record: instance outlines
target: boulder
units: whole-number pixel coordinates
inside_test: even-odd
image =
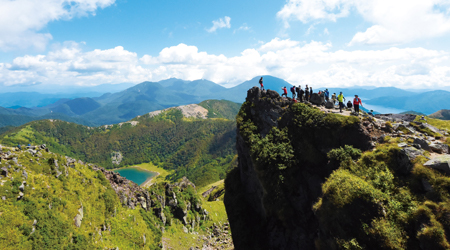
[[[82,207],[78,210],[78,214],[77,214],[74,219],[75,225],[75,226],[80,227],[82,222],[83,216],[83,206],[80,206]]]
[[[8,169],[6,167],[2,167],[1,170],[1,175],[5,176],[6,178],[8,175]]]
[[[448,154],[450,150],[449,151],[449,146],[446,144],[441,143],[437,142],[433,142],[435,143],[431,143],[429,146],[432,151],[440,154],[445,153],[443,154]]]
[[[334,107],[334,103],[330,101],[328,101],[327,103],[326,101],[325,108],[329,109],[333,109]]]
[[[319,96],[319,94],[315,93],[313,93],[310,99],[310,101],[312,104],[319,105],[323,105],[321,104],[325,103],[324,97]]]
[[[446,174],[450,174],[450,156],[448,155],[441,155],[443,156],[438,156],[428,161],[423,165],[437,170]]]
[[[18,195],[17,200],[21,200],[23,198],[24,194],[21,192],[19,192],[19,197]]]
[[[417,156],[422,154],[422,152],[412,147],[405,147],[400,150],[400,153],[395,156],[396,165],[395,163],[396,168],[395,171],[400,174],[405,175],[409,174],[412,170],[413,167],[412,160],[416,158]]]
[[[420,146],[421,148],[428,151],[432,151],[431,150],[426,140],[418,138],[415,138],[413,142],[415,144],[421,145]]]

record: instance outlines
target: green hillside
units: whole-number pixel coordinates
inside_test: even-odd
[[[109,171],[104,170],[93,164],[88,164],[50,152],[41,147],[21,151],[3,146],[0,155],[1,162],[0,193],[1,200],[0,207],[0,249],[156,249],[186,249],[206,246],[230,249],[232,245],[224,207],[221,201],[206,201],[202,196],[198,195],[194,185],[184,178],[176,183],[159,182],[145,189]],[[219,236],[216,231],[222,232]]]
[[[223,179],[228,171],[236,164],[235,158],[236,152],[235,148],[236,128],[235,121],[222,118],[204,119],[184,118],[180,110],[173,109],[154,117],[146,115],[133,119],[136,125],[128,123],[93,128],[56,120],[46,120],[36,121],[11,130],[0,139],[0,143],[8,145],[46,144],[52,151],[90,162],[98,164],[110,169],[149,162],[173,172],[168,178],[172,180],[176,180],[184,176],[200,186]],[[202,104],[209,107],[209,112],[214,113],[216,117],[234,117],[238,104],[224,101],[213,101]],[[123,158],[114,164],[111,156],[116,153],[120,154]]]
[[[430,117],[443,120],[450,120],[450,110],[446,109],[441,109],[443,110],[440,110],[434,113],[429,115],[429,117]]]
[[[91,166],[77,163],[70,167],[66,167],[67,161],[63,156],[42,150],[34,155],[26,151],[13,151],[8,160],[3,159],[1,165],[9,172],[1,177],[0,195],[3,199],[0,205],[0,224],[2,229],[0,233],[0,249],[110,249],[118,247],[122,249],[159,249],[161,240],[161,230],[154,225],[160,223],[154,214],[140,209],[129,209],[122,206],[119,199],[109,183],[101,172],[94,171]],[[82,219],[79,226],[75,225],[76,216]],[[3,148],[2,158],[11,149]],[[62,174],[58,175],[57,169],[61,170]]]

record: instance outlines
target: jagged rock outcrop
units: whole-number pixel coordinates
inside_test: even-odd
[[[334,168],[328,164],[326,155],[331,149],[347,145],[366,150],[373,146],[370,131],[374,129],[372,124],[363,125],[356,117],[350,117],[344,122],[333,116],[329,116],[305,104],[296,104],[289,98],[280,98],[278,93],[270,90],[263,91],[255,87],[248,91],[248,96],[237,118],[238,132],[236,145],[239,157],[239,166],[227,177],[226,184],[225,203],[233,235],[233,239],[236,249],[313,249],[318,229],[318,222],[312,210],[312,206],[321,193],[321,185]],[[283,148],[274,148],[262,149],[268,144],[283,142]],[[265,159],[264,154],[272,155]]]
[[[140,206],[146,210],[148,210],[151,206],[151,202],[150,195],[148,191],[142,188],[135,183],[123,177],[118,173],[111,171],[106,170],[103,168],[95,165],[91,165],[94,170],[100,171],[104,174],[106,179],[110,182],[111,186],[114,190],[120,199],[121,203],[125,206],[132,209],[136,207],[136,206]]]

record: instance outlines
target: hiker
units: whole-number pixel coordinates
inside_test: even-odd
[[[287,89],[285,85],[283,89],[282,87],[282,89],[284,93],[282,94],[282,98],[284,95],[287,99]]]
[[[359,95],[355,95],[355,97],[353,101],[354,109],[357,115],[359,115],[359,108],[360,104],[362,107],[362,104],[361,99],[357,96]]]
[[[347,102],[347,107],[348,109],[352,109],[353,106],[350,100]]]
[[[296,94],[295,93],[295,86],[292,86],[290,89],[290,90],[292,94],[292,99],[295,99]]]
[[[335,105],[336,101],[336,93],[333,93],[332,98],[333,105]]]
[[[329,92],[327,88],[324,92],[325,100],[327,103],[329,100]]]
[[[341,91],[340,93],[337,97],[338,103],[339,101],[339,105],[340,113],[344,112],[342,110],[342,108],[344,108],[345,107],[343,102],[345,101],[345,97],[343,95]]]
[[[311,99],[313,92],[312,87],[310,87],[309,97],[309,101]]]
[[[298,97],[300,102],[303,102],[303,99],[304,91],[301,87],[301,85],[299,85],[299,90]]]
[[[262,90],[266,90],[264,88],[263,81],[263,77],[261,77],[259,81],[259,83],[261,87]]]
[[[306,85],[305,92],[305,101],[309,101],[309,90],[308,85]]]
[[[424,116],[420,116],[422,117],[418,120],[421,121],[423,121],[421,120],[425,121],[426,124],[427,121]]]
[[[22,150],[21,145],[19,143],[17,146],[19,150]]]
[[[370,111],[369,113],[368,111],[368,115],[373,117],[374,116],[373,113],[375,111],[371,110]]]

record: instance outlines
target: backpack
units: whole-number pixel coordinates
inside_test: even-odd
[[[295,87],[293,86],[290,88],[291,92],[295,92]]]

